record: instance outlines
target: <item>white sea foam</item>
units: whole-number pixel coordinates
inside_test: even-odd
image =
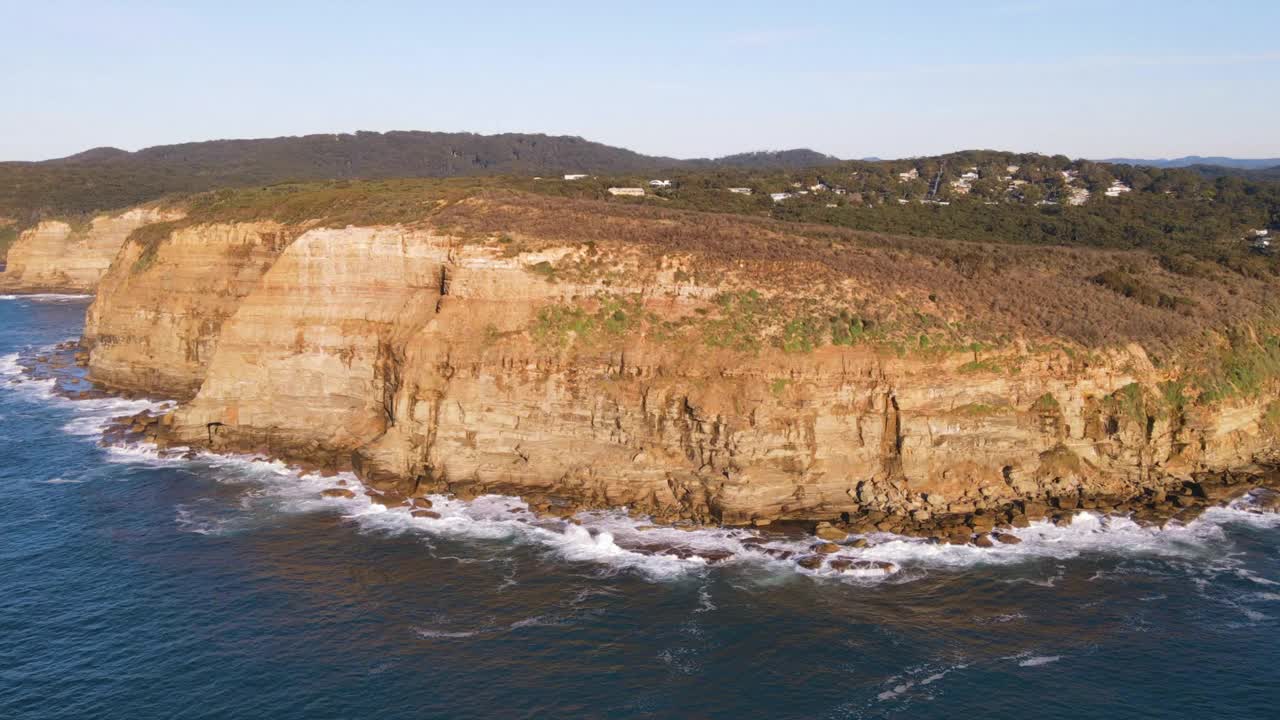
[[[19,363],[20,354],[15,352],[0,356],[0,376],[10,376],[20,374],[23,369]]]
[[[15,392],[32,401],[47,403],[74,411],[74,417],[61,428],[70,434],[96,438],[101,437],[113,418],[125,415],[131,415],[146,411],[159,412],[171,408],[171,403],[141,399],[132,400],[118,397],[106,397],[76,400],[60,395],[56,392],[56,380],[52,378],[33,378],[21,363],[20,353],[10,353],[0,357],[0,377],[7,380],[0,386]],[[53,345],[45,348],[39,348],[36,352],[47,352],[53,350]]]
[[[330,478],[300,473],[282,463],[202,452],[187,460],[180,449],[161,450],[143,443],[123,443],[107,448],[107,461],[158,466],[191,464],[226,482],[257,484],[273,509],[288,512],[338,511],[369,532],[414,533],[425,537],[478,542],[517,542],[532,545],[561,560],[596,565],[601,573],[631,571],[656,580],[701,573],[713,565],[756,566],[764,577],[800,574],[820,579],[854,583],[906,582],[933,571],[984,565],[1010,565],[1040,559],[1067,560],[1083,554],[1117,554],[1201,560],[1217,557],[1227,539],[1223,527],[1235,523],[1271,528],[1280,526],[1280,514],[1259,512],[1247,495],[1226,507],[1211,508],[1189,524],[1170,523],[1165,529],[1141,526],[1127,518],[1081,512],[1068,527],[1042,521],[1010,532],[1022,540],[1019,544],[998,544],[991,548],[937,544],[922,539],[875,533],[865,536],[871,545],[864,548],[844,547],[817,569],[802,569],[795,560],[810,554],[815,538],[788,538],[741,528],[684,529],[651,525],[620,510],[581,512],[571,521],[542,518],[517,498],[489,494],[467,502],[439,495],[431,498],[437,518],[411,516],[410,507],[386,508],[367,497],[358,479],[349,473]],[[0,386],[15,389],[35,399],[73,408],[75,416],[63,426],[65,432],[87,438],[98,438],[113,417],[167,409],[166,403],[115,398],[71,400],[53,393],[53,381],[27,378],[16,354],[0,355]],[[320,493],[341,483],[356,493],[354,498],[321,498]],[[1265,585],[1277,580],[1253,576],[1251,581]]]
[[[1206,559],[1225,541],[1223,526],[1235,522],[1276,524],[1276,517],[1254,513],[1245,498],[1226,508],[1214,508],[1187,525],[1171,524],[1164,529],[1141,526],[1127,518],[1081,513],[1070,526],[1060,527],[1044,521],[1011,532],[1022,539],[1022,543],[984,548],[929,543],[925,540],[878,533],[866,536],[874,544],[865,548],[846,547],[834,556],[862,564],[843,573],[826,566],[813,571],[799,567],[794,560],[809,554],[814,538],[784,538],[759,534],[752,530],[725,528],[684,529],[653,525],[620,510],[581,512],[572,521],[541,518],[518,498],[488,494],[467,502],[444,496],[431,496],[432,510],[441,517],[413,517],[409,506],[388,508],[369,499],[358,479],[349,473],[327,478],[314,474],[301,474],[282,463],[200,452],[192,461],[158,453],[152,446],[137,444],[111,449],[114,461],[149,463],[199,463],[227,480],[259,483],[287,512],[338,511],[369,532],[418,533],[434,538],[480,542],[520,542],[543,548],[547,554],[564,561],[594,564],[605,574],[628,570],[658,581],[703,572],[723,556],[722,565],[755,565],[768,573],[802,574],[817,578],[859,583],[905,582],[934,570],[956,569],[978,565],[1009,565],[1039,559],[1070,559],[1086,553],[1140,555],[1167,558]],[[353,498],[321,498],[320,492],[341,483],[357,495]],[[896,573],[869,567],[869,563],[891,563]],[[709,598],[702,598],[704,609],[715,609]],[[1255,578],[1259,584],[1274,582],[1265,578]]]
[[[470,637],[476,635],[477,631],[450,631],[427,628],[414,628],[413,630],[416,635],[425,639],[456,639]]]
[[[968,664],[962,663],[939,668],[937,664],[924,665],[906,670],[903,674],[896,675],[885,680],[886,689],[877,694],[876,699],[882,702],[894,700],[909,694],[915,687],[924,688],[942,680],[949,674],[967,668]],[[927,693],[927,690],[920,690],[919,693]],[[922,677],[926,673],[930,673]]]
[[[1060,660],[1061,656],[1056,655],[1052,656],[1045,656],[1041,655],[1028,657],[1019,661],[1018,664],[1021,667],[1037,667],[1056,662]]]
[[[54,485],[67,484],[80,484],[85,481],[81,479],[71,479],[59,477],[56,477],[43,481],[46,484]]]
[[[93,298],[92,294],[72,294],[50,293],[34,293],[30,294],[10,294],[0,295],[0,300],[22,300],[34,302],[56,303],[75,302]]]

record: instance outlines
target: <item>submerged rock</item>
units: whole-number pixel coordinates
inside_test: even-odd
[[[843,574],[864,577],[878,577],[888,575],[897,571],[898,567],[893,563],[885,561],[872,561],[842,556],[838,556],[827,563],[830,568]]]
[[[320,495],[324,498],[339,498],[352,499],[355,497],[355,493],[350,489],[338,487],[339,488],[329,488],[321,491]]]

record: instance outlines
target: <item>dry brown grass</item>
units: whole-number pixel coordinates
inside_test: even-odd
[[[983,338],[1022,336],[1031,339],[1061,338],[1090,348],[1139,342],[1159,360],[1242,323],[1273,322],[1280,288],[1274,279],[1245,277],[1208,265],[1195,275],[1173,273],[1147,252],[979,243],[893,236],[730,215],[668,210],[603,202],[552,198],[502,191],[485,191],[431,215],[429,224],[474,237],[513,232],[551,244],[602,243],[649,246],[658,252],[691,253],[717,265],[743,262],[758,278],[760,287],[819,292],[840,280],[852,280],[873,298],[916,298],[915,312],[957,318]],[[1095,281],[1098,275],[1119,269],[1171,297],[1186,298],[1190,303],[1166,307],[1128,297]]]
[[[1037,341],[1060,339],[1091,348],[1139,342],[1159,360],[1204,344],[1207,338],[1243,324],[1274,322],[1280,290],[1276,276],[1263,273],[1250,277],[1201,261],[1173,262],[1146,252],[1056,246],[1018,245],[897,236],[735,214],[666,209],[655,205],[557,197],[510,189],[513,181],[494,179],[317,183],[209,193],[186,201],[189,217],[162,230],[185,224],[275,219],[299,231],[305,227],[386,224],[426,225],[477,242],[518,235],[522,247],[593,243],[693,255],[711,277],[729,267],[762,291],[788,293],[794,296],[828,297],[833,288],[854,286],[870,305],[895,306],[896,319],[919,331],[944,321],[953,334],[996,343],[1016,337]],[[1095,279],[1107,273],[1136,279],[1159,295],[1188,300],[1170,305],[1127,296]],[[154,242],[152,230],[140,229],[136,240]]]

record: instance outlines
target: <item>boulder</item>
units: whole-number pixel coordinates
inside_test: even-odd
[[[976,546],[984,548],[989,548],[994,546],[994,543],[990,534],[985,532],[979,534],[974,538],[973,542]]]
[[[419,518],[439,519],[442,516],[437,512],[419,508],[411,511],[412,517]]]
[[[994,538],[999,542],[1005,544],[1018,544],[1022,542],[1022,539],[1018,536],[1006,533],[995,534]]]
[[[324,490],[319,494],[324,498],[342,498],[351,499],[355,497],[355,493],[350,489],[338,487],[340,488],[329,488]]]
[[[819,568],[823,565],[824,559],[821,555],[811,555],[802,557],[797,560],[797,564],[802,567],[807,569],[814,570]]]
[[[817,553],[824,554],[832,554],[840,551],[840,546],[834,543],[827,542],[816,544],[810,548],[811,550]]]
[[[1264,511],[1276,512],[1280,512],[1280,493],[1266,488],[1253,489],[1249,494],[1253,508]]]
[[[839,542],[847,538],[848,534],[847,532],[838,528],[829,525],[822,527],[818,527],[815,532],[815,536],[823,540]]]
[[[1023,513],[1028,519],[1032,520],[1043,519],[1048,515],[1048,506],[1039,502],[1029,501],[1022,504]]]
[[[369,497],[374,502],[388,508],[398,507],[404,504],[405,500],[402,496],[394,494],[370,494]]]

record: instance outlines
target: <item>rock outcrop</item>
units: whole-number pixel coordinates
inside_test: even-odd
[[[254,289],[289,240],[277,222],[215,225],[199,225],[176,230],[157,243],[130,242],[120,249],[115,261],[99,283],[98,296],[88,309],[84,337],[92,347],[91,366],[95,379],[117,388],[163,394],[183,398],[193,395],[204,380],[223,322],[237,311],[243,298]]]
[[[1032,500],[1071,504],[1081,497],[1126,496],[1206,470],[1244,465],[1268,454],[1276,441],[1268,395],[1200,408],[1169,404],[1158,387],[1167,377],[1137,344],[1088,354],[1015,340],[997,348],[906,352],[869,341],[809,343],[790,319],[770,316],[759,305],[790,309],[809,301],[827,323],[828,302],[866,296],[857,280],[824,278],[817,268],[752,260],[731,260],[619,242],[566,243],[553,237],[479,236],[438,226],[314,228],[296,233],[274,222],[186,226],[157,244],[129,243],[103,280],[86,328],[92,377],[114,386],[171,393],[190,399],[163,421],[167,442],[275,454],[336,467],[354,466],[371,486],[404,494],[501,492],[590,506],[626,506],[664,518],[733,523],[885,511],[925,518]],[[757,342],[771,322],[786,336],[778,343]],[[831,316],[833,338],[845,340],[849,319]]]
[[[110,266],[131,232],[144,225],[175,219],[182,216],[179,211],[147,206],[135,208],[120,213],[96,215],[87,225],[75,226],[63,220],[46,220],[21,233],[8,252],[5,270],[0,276],[0,290],[28,292],[94,292],[100,279]]]

